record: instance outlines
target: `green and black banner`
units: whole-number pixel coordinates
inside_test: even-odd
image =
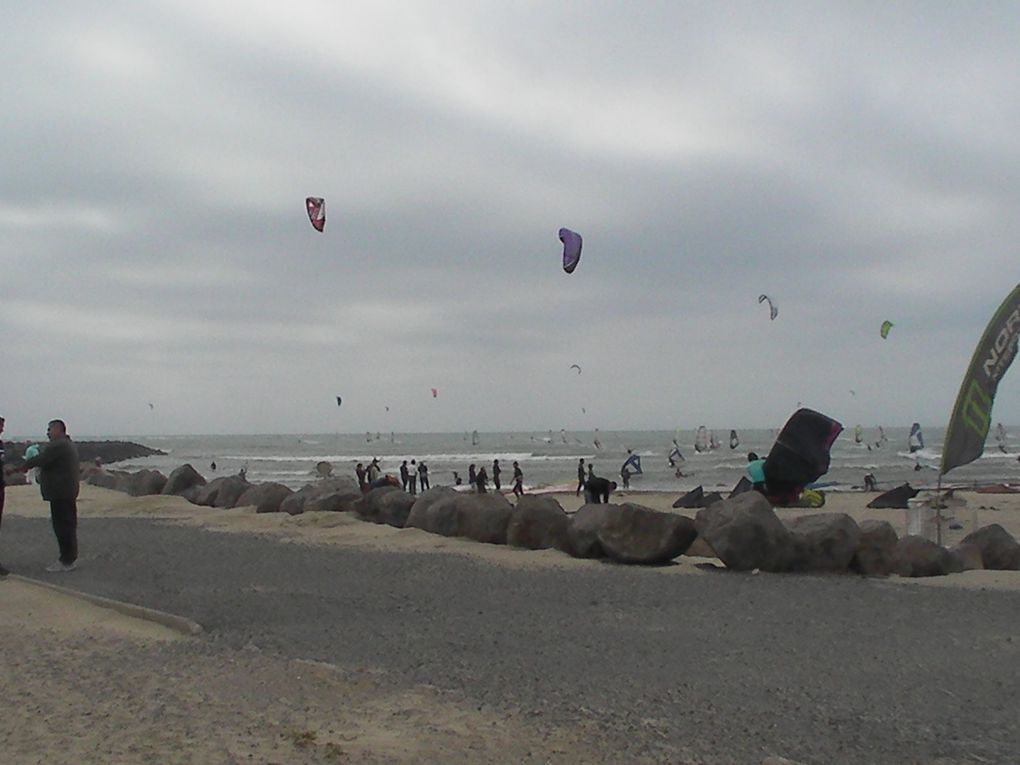
[[[959,392],[946,434],[941,463],[941,474],[945,474],[953,468],[970,463],[982,454],[991,423],[991,412],[998,384],[1017,354],[1020,335],[1020,284],[1018,284],[995,313],[977,346]]]

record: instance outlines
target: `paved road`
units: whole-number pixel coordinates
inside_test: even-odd
[[[18,573],[188,616],[205,625],[212,645],[237,649],[250,644],[290,657],[385,669],[395,682],[428,683],[465,692],[488,706],[521,708],[564,723],[582,716],[602,720],[621,761],[731,763],[757,765],[766,754],[780,754],[807,763],[891,764],[957,762],[1017,764],[1020,756],[1020,594],[912,587],[850,577],[758,576],[724,573],[695,577],[610,565],[567,571],[509,569],[453,555],[386,553],[339,548],[309,548],[246,534],[218,533],[138,519],[86,519],[81,526],[82,567],[72,574],[48,575],[41,569],[54,557],[55,543],[47,521],[7,516],[3,529],[3,561]]]

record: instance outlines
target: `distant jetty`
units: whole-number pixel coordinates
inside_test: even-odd
[[[165,452],[136,443],[120,441],[74,441],[78,451],[80,462],[85,463],[94,462],[98,457],[103,464],[110,464],[126,460],[135,459],[143,457],[165,455]],[[9,464],[21,461],[27,448],[32,442],[6,442],[4,461]]]

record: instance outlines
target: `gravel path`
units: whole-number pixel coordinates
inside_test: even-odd
[[[281,656],[384,669],[394,683],[424,683],[463,693],[489,708],[540,714],[549,723],[596,720],[611,740],[616,761],[731,763],[757,765],[771,753],[810,764],[1017,763],[1020,759],[1020,594],[914,587],[856,578],[752,575],[666,576],[655,570],[610,566],[581,570],[511,569],[453,555],[390,553],[286,544],[254,535],[211,532],[139,519],[87,519],[81,526],[82,568],[68,576],[43,573],[56,548],[47,520],[4,518],[4,562],[17,573],[188,616],[208,629],[205,641],[224,648],[256,647]]]

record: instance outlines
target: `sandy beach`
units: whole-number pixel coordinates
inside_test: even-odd
[[[340,661],[323,661],[312,640],[301,650],[305,627],[281,623],[283,644],[252,629],[254,637],[218,638],[220,613],[185,592],[152,604],[207,622],[209,635],[190,638],[12,579],[0,582],[0,655],[12,704],[0,723],[0,745],[14,763],[201,762],[368,762],[620,762],[759,763],[768,755],[787,755],[805,763],[840,762],[919,763],[923,765],[1004,762],[982,749],[981,740],[966,743],[976,757],[906,757],[877,747],[868,758],[833,756],[838,731],[808,731],[803,724],[755,746],[760,731],[741,744],[711,735],[698,745],[664,747],[669,724],[654,711],[665,701],[635,685],[633,703],[568,695],[577,708],[537,714],[550,697],[536,685],[537,697],[514,701],[480,692],[475,667],[457,682],[420,682],[415,672],[388,670],[386,659],[366,660],[365,649],[339,651]],[[946,608],[943,592],[951,590],[954,604],[972,597],[1003,599],[1001,608],[1012,609],[1020,588],[1020,572],[977,571],[931,579],[860,580],[856,577],[797,577],[789,575],[719,575],[713,559],[682,557],[676,566],[637,569],[575,559],[556,551],[526,551],[371,524],[341,513],[257,514],[250,507],[225,510],[194,506],[177,497],[134,497],[84,485],[79,505],[83,540],[82,569],[55,581],[65,587],[92,586],[89,576],[108,562],[99,533],[132,534],[141,522],[149,539],[203,533],[224,550],[243,544],[262,549],[319,550],[337,565],[329,550],[347,550],[385,567],[388,561],[416,561],[416,566],[447,565],[532,592],[562,578],[593,584],[591,602],[610,596],[622,615],[628,606],[605,592],[607,583],[634,594],[675,581],[698,603],[719,585],[741,599],[751,579],[758,594],[791,588],[821,613],[831,599],[853,598],[859,614],[910,602],[922,612]],[[3,558],[16,572],[38,576],[45,558],[21,568],[10,554],[12,534],[31,533],[34,550],[56,548],[44,522],[48,511],[34,486],[8,488]],[[999,523],[1020,537],[1020,496],[967,493],[957,515],[966,528],[945,534],[950,545],[970,531],[971,524]],[[687,718],[696,730],[721,724],[697,711],[746,695],[738,680],[690,681]],[[846,512],[857,519],[882,518],[904,533],[904,510],[867,510],[872,493],[831,494],[823,510],[782,509],[782,518],[815,512]],[[301,585],[285,585],[276,574],[269,584],[255,571],[237,576],[246,597],[270,610],[308,596]],[[836,679],[826,693],[826,680],[812,673],[801,679],[822,707],[858,693]],[[413,609],[411,622],[399,621],[410,633],[446,629],[463,617]],[[509,660],[505,684],[533,664],[529,649],[514,639],[495,653]],[[980,655],[960,659],[958,647],[932,663],[943,676],[960,663],[981,675]],[[636,493],[614,498],[669,511],[675,495]],[[860,633],[880,641],[877,647],[857,646],[852,652],[903,650],[885,627]],[[620,731],[606,728],[599,715],[631,729],[627,755],[621,754]],[[985,679],[1007,694],[1018,686],[1015,669],[997,679]],[[375,607],[358,599],[370,633],[378,636],[392,629],[370,625]],[[977,690],[940,680],[949,693],[976,699]],[[511,617],[493,636],[520,629],[532,639],[537,635]],[[878,695],[896,709],[907,703],[892,686]],[[580,506],[580,498],[565,493],[556,497],[569,512]],[[896,592],[930,593],[931,607]],[[734,648],[741,661],[769,661]],[[1004,742],[1019,736],[1015,726],[1000,733]],[[846,632],[861,616],[830,628]],[[158,562],[151,547],[133,553]],[[617,624],[603,609],[598,623]],[[783,670],[800,676],[799,660]],[[224,604],[240,598],[224,591]],[[646,723],[634,722],[644,706]],[[117,557],[121,575],[129,564]]]

